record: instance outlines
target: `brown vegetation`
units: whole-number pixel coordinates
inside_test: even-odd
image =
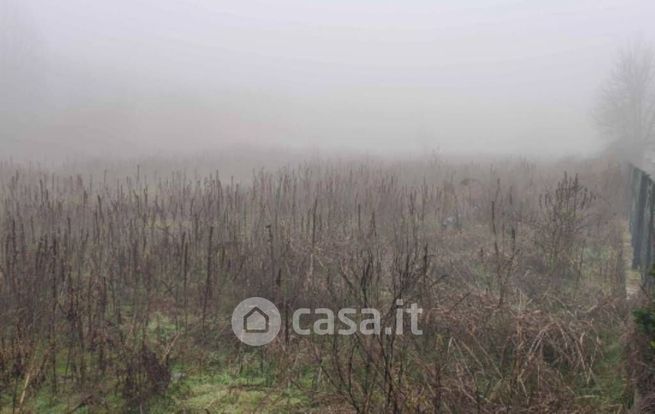
[[[263,360],[276,361],[276,383],[295,386],[311,397],[315,411],[398,412],[621,412],[624,390],[611,394],[623,384],[621,364],[608,366],[607,352],[626,315],[623,264],[624,175],[621,168],[601,161],[546,165],[513,160],[495,164],[451,163],[433,159],[409,162],[315,162],[274,172],[257,172],[247,184],[226,177],[140,167],[133,175],[114,169],[92,177],[84,171],[51,171],[10,164],[0,165],[0,384],[1,404],[13,410],[29,410],[28,402],[39,389],[78,393],[84,397],[68,406],[72,411],[85,406],[101,411],[112,394],[121,396],[125,410],[144,410],[152,396],[165,394],[172,381],[171,364],[204,364],[208,353],[218,350],[236,355],[253,350],[239,344],[229,328],[231,309],[246,296],[272,298],[284,315],[298,307],[377,307],[391,326],[397,299],[423,306],[422,336],[295,336],[287,318],[279,338],[261,353]],[[164,314],[174,326],[163,335],[153,328],[153,319]]]

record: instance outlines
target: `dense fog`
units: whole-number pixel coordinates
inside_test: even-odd
[[[132,156],[185,153],[192,154],[233,147],[321,152],[346,151],[375,154],[458,153],[557,155],[583,155],[597,152],[602,145],[590,114],[602,83],[607,77],[619,47],[629,41],[654,38],[655,3],[649,0],[557,1],[542,2],[499,0],[453,1],[435,2],[415,0],[401,2],[361,0],[309,1],[119,0],[108,2],[25,0],[0,0],[0,148],[4,157],[47,159],[87,156]]]

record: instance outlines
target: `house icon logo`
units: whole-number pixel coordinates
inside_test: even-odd
[[[266,333],[269,329],[269,321],[270,319],[268,315],[258,307],[253,307],[244,317],[243,324],[243,328],[244,332],[249,333]]]
[[[275,305],[270,301],[264,298],[258,297],[251,297],[239,303],[233,312],[231,321],[233,330],[238,339],[251,346],[261,346],[269,343],[278,335],[281,325],[281,319],[279,311]]]

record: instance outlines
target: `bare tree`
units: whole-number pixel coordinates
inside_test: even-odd
[[[601,98],[595,114],[597,123],[605,137],[620,148],[637,151],[652,141],[655,129],[655,55],[651,46],[640,42],[636,42],[626,47],[621,49],[611,74],[602,89]]]

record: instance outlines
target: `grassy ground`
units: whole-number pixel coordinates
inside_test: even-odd
[[[315,406],[305,392],[293,384],[276,384],[272,372],[272,367],[259,367],[255,357],[245,366],[227,366],[219,368],[200,369],[196,367],[180,365],[173,369],[173,380],[165,395],[153,397],[141,410],[135,409],[131,412],[169,413],[173,412],[196,413],[240,413],[263,412],[269,413],[320,412],[319,407]],[[39,413],[63,413],[67,412],[86,413],[104,412],[108,413],[125,412],[125,402],[115,393],[108,392],[109,397],[100,402],[94,401],[91,410],[86,403],[92,400],[93,396],[86,393],[77,393],[71,390],[56,396],[49,390],[45,389],[35,395],[25,404],[24,411]],[[11,405],[10,403],[0,412],[5,413],[12,412]]]

